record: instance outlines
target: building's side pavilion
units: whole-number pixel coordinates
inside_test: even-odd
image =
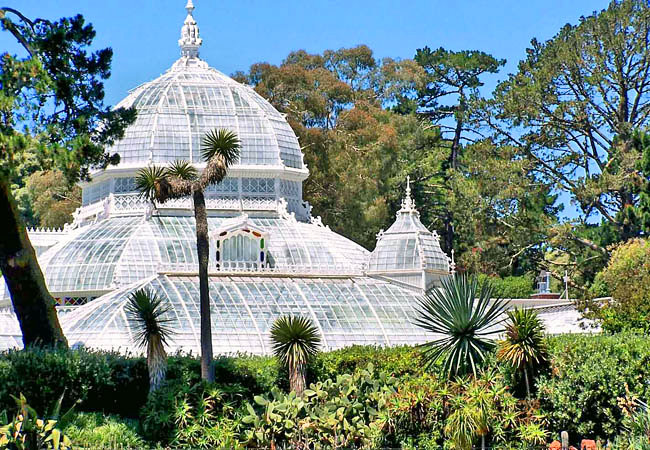
[[[140,168],[154,164],[163,166],[177,159],[185,159],[200,167],[200,138],[208,131],[220,127],[235,131],[242,141],[242,154],[224,181],[206,192],[210,238],[210,292],[214,348],[216,353],[269,353],[268,333],[272,322],[281,315],[299,315],[311,318],[321,332],[325,350],[356,344],[396,345],[421,343],[432,338],[412,322],[421,295],[453,271],[453,262],[442,252],[437,235],[424,227],[408,190],[394,225],[378,235],[377,246],[372,253],[329,229],[311,214],[309,205],[302,200],[302,182],[309,176],[297,138],[282,115],[252,89],[238,83],[209,66],[197,56],[201,41],[190,0],[180,38],[181,56],[165,74],[134,89],[119,105],[136,107],[139,117],[110,151],[120,153],[121,164],[93,174],[93,181],[82,186],[83,200],[73,223],[61,231],[34,230],[30,231],[48,287],[57,300],[61,323],[70,344],[96,348],[133,350],[133,333],[124,310],[129,295],[140,287],[156,290],[169,306],[175,332],[170,349],[196,353],[200,350],[197,261],[194,222],[190,198],[167,202],[154,208],[135,191],[135,175]],[[0,349],[21,346],[21,334],[6,291],[0,302]],[[559,313],[565,320],[559,332],[578,331],[574,310],[561,311],[552,310],[555,324]]]

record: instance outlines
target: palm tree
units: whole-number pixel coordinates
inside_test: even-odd
[[[150,391],[154,391],[159,388],[165,377],[167,366],[167,357],[165,346],[173,332],[169,324],[172,320],[164,317],[170,310],[169,306],[165,306],[162,299],[153,290],[140,289],[133,292],[129,297],[125,310],[128,319],[135,332],[135,344],[142,348],[146,347],[148,369],[150,381]]]
[[[317,353],[321,340],[318,330],[311,320],[303,317],[290,317],[285,316],[277,319],[273,324],[271,328],[271,337],[273,352],[289,369],[289,373],[290,389],[298,395],[302,395],[305,388],[305,370],[308,359]]]
[[[496,355],[499,359],[508,363],[518,370],[523,372],[526,386],[527,397],[530,398],[530,384],[528,371],[546,362],[548,358],[548,350],[544,339],[545,325],[533,309],[518,309],[508,311],[504,339],[498,342],[499,348]]]
[[[492,299],[492,286],[486,282],[478,292],[476,277],[469,278],[464,274],[457,274],[442,281],[442,288],[429,290],[420,302],[420,307],[415,320],[416,325],[439,336],[433,341],[422,344],[424,361],[428,368],[440,359],[443,359],[443,369],[449,376],[465,374],[471,370],[476,377],[478,365],[484,360],[487,353],[494,348],[494,343],[490,336],[501,331],[498,326],[502,320],[500,317],[505,311],[507,304],[499,299]]]
[[[137,188],[144,196],[153,202],[163,203],[169,199],[179,198],[191,195],[193,200],[193,206],[196,225],[197,249],[199,268],[199,278],[201,337],[201,372],[203,380],[214,381],[212,362],[213,355],[209,295],[208,265],[209,253],[208,227],[204,191],[209,185],[219,183],[225,178],[227,169],[238,159],[240,151],[240,141],[234,132],[223,129],[217,129],[206,134],[202,141],[202,156],[207,165],[200,174],[188,161],[175,161],[166,168],[153,166],[141,169],[136,178]]]

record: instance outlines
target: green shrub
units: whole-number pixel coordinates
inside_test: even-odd
[[[64,401],[64,409],[77,402],[77,410],[88,411],[100,411],[134,416],[146,400],[148,381],[147,369],[143,359],[106,352],[100,352],[81,349],[76,350],[31,348],[27,350],[11,350],[0,354],[0,409],[12,404],[11,396],[21,392],[28,398],[36,410],[43,410],[51,405],[65,392]]]
[[[36,410],[43,411],[53,404],[65,392],[64,407],[69,407],[77,400],[81,402],[79,408],[88,407],[89,397],[98,396],[100,391],[106,391],[105,385],[111,382],[111,370],[104,355],[83,350],[71,351],[63,349],[49,349],[32,348],[26,351],[13,350],[3,353],[1,357],[2,363],[0,371],[0,410],[13,405],[12,395],[24,394]]]
[[[256,409],[247,403],[248,414],[242,418],[243,428],[241,437],[249,447],[260,448],[291,446],[297,448],[375,448],[380,441],[384,414],[389,399],[394,393],[398,382],[395,378],[376,373],[370,364],[367,370],[358,370],[353,374],[340,375],[334,380],[312,383],[301,398],[293,391],[287,394],[275,388],[270,395],[255,396]]]
[[[350,374],[366,368],[371,362],[377,370],[395,376],[401,376],[409,374],[419,374],[423,372],[423,364],[419,348],[410,346],[386,347],[353,345],[342,349],[326,352],[322,352],[315,356],[308,366],[308,376],[310,381],[323,381],[327,379],[335,379],[338,375],[346,373]]]
[[[650,264],[650,241],[646,239],[634,239],[621,244],[614,249],[607,266],[597,274],[588,293],[588,297],[583,308],[587,317],[597,319],[603,330],[610,332],[618,332],[626,330],[650,331]],[[596,302],[590,299],[611,296],[613,300]]]
[[[243,388],[237,385],[221,386],[200,381],[195,384],[188,384],[179,379],[166,383],[156,391],[150,394],[147,402],[140,411],[143,436],[150,441],[177,446],[187,445],[193,448],[214,448],[231,447],[236,442],[235,431],[237,424],[233,417],[236,405],[241,403]]]
[[[77,413],[63,431],[70,439],[74,447],[90,448],[97,449],[130,448],[139,449],[147,447],[146,443],[138,433],[138,420],[126,419],[117,416],[105,415],[101,413]]]
[[[137,417],[138,412],[147,400],[149,381],[145,358],[103,351],[31,348],[27,350],[11,350],[0,354],[0,410],[13,406],[11,395],[24,394],[37,411],[43,410],[56,401],[64,391],[64,408],[78,401],[77,411],[101,412],[128,417]],[[216,376],[221,384],[232,384],[243,387],[250,398],[258,393],[267,392],[274,386],[286,386],[286,377],[273,357],[267,357],[241,355],[234,357],[220,357],[215,360]],[[197,384],[200,380],[200,361],[193,356],[177,355],[169,358],[167,379],[172,382],[177,380],[189,385]]]
[[[495,276],[491,276],[484,274],[478,274],[479,291],[484,283],[489,282],[493,285],[493,295],[496,297],[505,299],[524,298],[529,298],[534,292],[534,283],[532,277],[527,275],[519,276],[509,276],[504,278],[500,278]]]
[[[626,333],[611,336],[603,335],[566,335],[549,338],[549,350],[551,365],[550,372],[540,377],[537,383],[537,390],[541,405],[550,422],[550,428],[555,435],[566,429],[574,442],[579,442],[581,438],[593,438],[610,439],[620,432],[622,425],[622,413],[617,403],[617,399],[626,395],[626,384],[632,393],[641,398],[650,398],[650,386],[647,382],[650,372],[650,338]]]
[[[274,387],[280,386],[285,389],[288,385],[288,380],[286,372],[274,357],[268,356],[260,356],[246,355],[245,354],[234,356],[224,356],[216,358],[214,362],[215,374],[215,380],[220,384],[236,384],[244,388],[252,395],[268,392]]]

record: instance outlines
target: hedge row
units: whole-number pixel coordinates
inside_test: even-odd
[[[650,398],[650,337],[630,334],[611,335],[566,335],[549,338],[551,364],[539,375],[536,385],[536,393],[553,435],[567,429],[572,436],[608,438],[620,433],[622,417],[617,399],[625,395],[627,386],[630,392],[645,400]],[[136,417],[147,399],[148,383],[146,364],[143,358],[89,350],[45,350],[33,349],[29,351],[12,351],[0,353],[0,411],[13,408],[12,395],[23,393],[38,411],[48,411],[60,395],[65,391],[65,405],[78,401],[77,411],[117,414],[124,417]],[[418,347],[400,347],[384,349],[375,347],[355,346],[340,350],[322,353],[308,366],[309,381],[320,381],[365,368],[371,361],[378,370],[395,376],[421,375],[424,371]],[[244,400],[270,392],[275,385],[286,389],[287,375],[274,358],[241,355],[230,357],[220,357],[215,362],[217,383],[242,393]],[[199,383],[201,366],[196,358],[179,355],[169,358],[168,380],[190,386]],[[507,376],[515,394],[521,396],[514,380]],[[502,373],[513,372],[501,366]]]

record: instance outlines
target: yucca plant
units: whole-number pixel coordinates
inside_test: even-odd
[[[471,372],[476,376],[478,367],[484,360],[486,356],[494,347],[494,340],[490,337],[502,331],[500,325],[507,303],[498,299],[492,299],[493,290],[490,284],[486,282],[479,291],[476,277],[469,278],[464,274],[458,274],[442,280],[442,288],[429,290],[419,303],[419,307],[415,321],[416,325],[438,336],[435,340],[422,344],[425,366],[430,367],[439,360],[443,360],[443,369],[449,376],[460,375]]]
[[[523,372],[527,394],[529,398],[531,393],[530,388],[529,371],[546,362],[548,358],[548,352],[544,336],[545,327],[543,322],[534,310],[517,308],[508,312],[505,327],[504,339],[498,342],[497,358],[509,364],[519,371]]]
[[[209,248],[208,227],[204,191],[210,184],[217,184],[225,178],[228,167],[235,163],[240,153],[240,141],[234,132],[223,129],[209,131],[202,139],[201,153],[207,165],[200,174],[190,162],[181,160],[175,161],[165,168],[154,166],[141,169],[136,176],[136,186],[142,195],[154,203],[163,203],[170,199],[192,196],[196,227],[197,247],[199,270],[200,318],[201,324],[201,368],[202,378],[209,381],[214,381],[212,362],[213,355],[210,310],[209,305],[209,287],[208,270]]]
[[[273,324],[270,331],[273,353],[288,367],[289,373],[290,389],[298,395],[302,395],[305,388],[305,373],[306,365],[310,357],[317,353],[321,342],[321,338],[317,328],[310,319],[302,317],[284,316],[277,319]]]
[[[167,357],[165,346],[173,333],[170,323],[171,319],[164,317],[171,309],[163,303],[163,299],[152,290],[144,289],[135,290],[129,297],[125,309],[127,317],[132,328],[135,332],[134,337],[135,344],[142,349],[146,347],[147,363],[150,381],[150,391],[154,391],[159,388],[165,378],[167,366]]]

